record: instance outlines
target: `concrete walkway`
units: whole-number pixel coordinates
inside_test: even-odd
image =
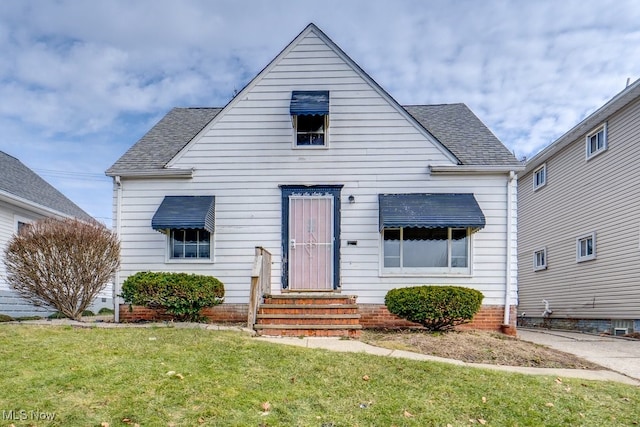
[[[256,337],[257,340],[279,344],[341,352],[363,353],[386,357],[403,358],[414,360],[440,362],[466,367],[479,368],[534,375],[541,375],[604,381],[615,381],[640,387],[640,341],[632,341],[609,337],[602,337],[572,332],[562,332],[542,330],[532,330],[518,329],[518,338],[543,345],[578,356],[607,368],[602,370],[591,370],[517,367],[486,364],[476,364],[406,351],[385,349],[354,340],[312,337],[303,338],[279,337]],[[79,322],[66,319],[45,319],[17,322],[8,322],[4,324],[21,324],[82,327],[87,328],[140,328],[157,327],[196,328],[210,330],[231,330],[255,335],[255,331],[242,327],[211,324],[170,322],[133,324],[115,323],[88,318],[87,321]]]
[[[568,331],[559,331],[540,329],[518,329],[518,336],[521,340],[535,343],[578,356],[584,359],[637,380],[640,380],[640,341],[618,337],[604,336]]]

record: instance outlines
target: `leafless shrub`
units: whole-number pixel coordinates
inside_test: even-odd
[[[52,307],[71,319],[79,320],[82,312],[86,309],[111,279],[119,266],[120,245],[116,235],[98,222],[84,222],[74,219],[65,219],[61,220],[48,218],[34,223],[24,228],[8,242],[4,258],[9,286],[22,297],[36,305],[42,305]]]

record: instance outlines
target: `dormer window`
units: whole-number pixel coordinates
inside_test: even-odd
[[[294,147],[308,148],[319,147],[328,147],[329,107],[329,91],[293,91],[291,99],[290,112],[292,119],[294,134]]]

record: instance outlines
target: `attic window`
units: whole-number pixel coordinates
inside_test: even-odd
[[[329,107],[329,91],[293,91],[291,99],[290,110],[294,131],[294,147],[328,147]]]

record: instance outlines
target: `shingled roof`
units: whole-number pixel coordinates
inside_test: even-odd
[[[110,176],[115,176],[127,171],[152,170],[163,169],[166,164],[196,135],[223,109],[221,108],[174,108],[166,115],[113,165],[105,173]]]
[[[518,161],[465,104],[426,105],[404,106],[408,113],[455,156],[464,165],[500,166],[519,165]],[[147,171],[160,170],[206,126],[222,109],[218,108],[174,108],[120,158],[106,173],[109,177],[136,171]]]
[[[1,151],[0,152],[0,193],[7,193],[12,196],[31,202],[62,214],[81,219],[89,220],[92,217],[34,172],[17,159]]]
[[[463,165],[503,166],[520,165],[515,157],[464,103],[431,105],[415,105],[402,107],[408,112],[426,129],[448,149],[454,154]]]

